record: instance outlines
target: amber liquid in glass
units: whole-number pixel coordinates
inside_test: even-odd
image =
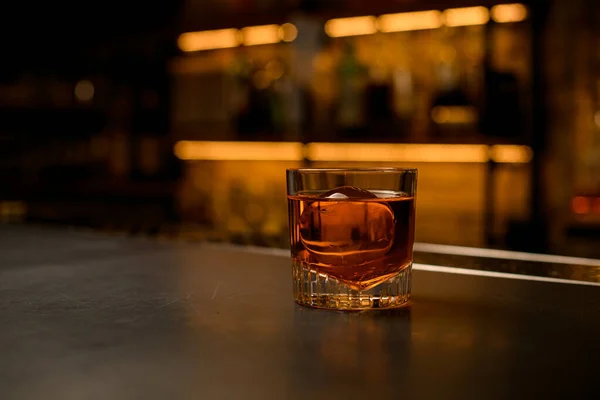
[[[293,261],[307,268],[334,278],[356,290],[367,290],[391,278],[412,264],[413,252],[415,208],[414,198],[401,192],[367,190],[345,186],[323,193],[303,193],[288,197],[290,221],[291,250]]]

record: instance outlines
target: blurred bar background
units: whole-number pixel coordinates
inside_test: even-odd
[[[417,241],[600,257],[600,4],[593,0],[531,0],[527,2],[396,0],[186,0],[139,5],[108,1],[61,8],[54,4],[12,3],[3,7],[0,74],[0,220],[6,223],[48,223],[178,239],[207,240],[280,247],[288,246],[284,168],[307,166],[413,166],[419,168]]]

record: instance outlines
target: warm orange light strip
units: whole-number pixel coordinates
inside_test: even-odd
[[[325,25],[325,31],[328,36],[333,37],[342,37],[364,35],[373,34],[377,32],[376,19],[374,16],[362,16],[364,17],[340,18],[328,20]]]
[[[258,26],[246,27],[241,30],[243,39],[242,42],[245,46],[258,45],[278,43],[281,39],[280,34],[280,25],[264,25],[262,26]]]
[[[516,3],[514,4],[503,4],[492,7],[491,12],[491,16],[494,21],[500,23],[519,22],[527,19],[528,11],[525,5]]]
[[[219,49],[235,47],[239,45],[239,35],[237,29],[221,29],[217,30],[196,32],[190,32],[181,34],[178,39],[178,45],[181,50],[185,52],[199,51],[204,50]]]
[[[179,159],[186,160],[241,161],[301,161],[305,158],[312,161],[335,162],[406,162],[475,163],[483,163],[491,159],[498,163],[527,163],[531,160],[532,152],[529,147],[516,145],[498,145],[490,147],[485,145],[449,144],[399,144],[335,143],[311,143],[304,145],[298,142],[224,142],[202,141],[179,141],[174,148],[174,153]]]
[[[174,153],[179,159],[186,160],[196,160],[243,161],[299,161],[303,159],[303,144],[296,142],[226,142],[200,141],[180,141],[175,144],[174,149]]]
[[[472,163],[481,163],[488,161],[487,149],[486,145],[448,145],[426,144],[383,144],[341,143],[309,143],[307,147],[308,159],[315,161],[343,161],[366,162],[447,162]]]
[[[236,47],[242,44],[246,46],[269,44],[274,44],[282,41],[287,42],[291,42],[296,39],[298,32],[296,26],[290,23],[286,23],[280,26],[273,24],[272,25],[252,26],[243,28],[239,30],[235,28],[206,31],[190,32],[181,34],[178,39],[178,45],[181,50],[185,52],[192,52],[205,50],[222,49]]]
[[[472,7],[446,9],[443,13],[444,25],[451,27],[477,25],[481,25],[486,24],[489,20],[489,12],[487,8],[482,6]]]
[[[512,145],[493,145],[490,150],[490,158],[494,161],[498,163],[526,163],[530,162],[533,156],[533,152],[530,147],[526,146]]]
[[[421,30],[438,28],[442,26],[441,12],[436,10],[430,10],[432,11],[412,12],[381,15],[377,21],[379,30],[382,32],[396,32]]]

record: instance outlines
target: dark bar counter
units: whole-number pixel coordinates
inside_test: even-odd
[[[0,226],[0,399],[326,399],[430,398],[434,399],[597,398],[600,355],[600,261],[423,244],[416,244],[412,307],[395,311],[347,313],[307,309],[292,302],[289,258],[285,250],[238,247],[218,244],[165,241],[16,225]]]

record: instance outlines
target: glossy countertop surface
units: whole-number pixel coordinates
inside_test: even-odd
[[[345,313],[307,309],[292,303],[289,259],[283,251],[198,243],[167,242],[45,228],[7,225],[0,227],[0,399],[182,399],[431,398],[435,399],[574,398],[597,398],[600,353],[600,286],[596,280],[600,260],[548,258],[507,253],[482,253],[472,249],[417,246],[412,307],[394,312]],[[504,272],[493,265],[509,265]]]

